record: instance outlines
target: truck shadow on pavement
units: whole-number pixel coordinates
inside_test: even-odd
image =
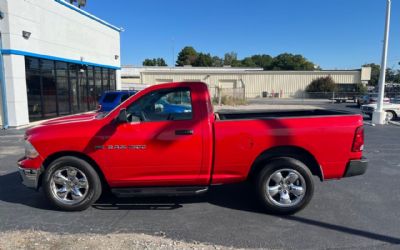
[[[158,197],[122,198],[118,198],[109,193],[104,194],[97,203],[92,206],[96,210],[170,210],[183,209],[186,204],[207,203],[220,207],[247,212],[265,214],[263,210],[258,204],[257,199],[251,187],[248,183],[241,183],[229,185],[212,187],[208,193],[199,196],[181,197]],[[29,190],[20,183],[20,178],[18,172],[13,172],[4,175],[0,175],[0,202],[5,202],[15,204],[19,204],[37,209],[50,211],[55,210],[47,202],[42,192],[37,192],[33,190]],[[319,221],[294,215],[288,216],[274,216],[277,218],[342,233],[361,237],[386,243],[395,244],[400,244],[400,238],[385,235],[354,228],[333,224],[327,222]]]
[[[47,210],[52,210],[52,207],[48,203],[43,194],[32,189],[28,189],[21,183],[21,179],[18,172],[14,172],[3,175],[0,175],[0,202],[5,202],[25,205],[33,208]]]

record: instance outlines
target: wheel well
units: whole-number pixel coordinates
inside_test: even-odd
[[[71,151],[65,151],[61,152],[58,152],[51,155],[47,157],[43,163],[43,166],[44,172],[52,162],[61,157],[68,156],[72,156],[83,160],[89,163],[97,173],[102,183],[103,190],[108,189],[109,189],[109,187],[104,175],[99,166],[93,159],[83,153]],[[38,189],[42,184],[42,181],[43,173],[40,177],[39,181],[39,185]]]
[[[273,159],[281,157],[290,157],[298,160],[305,164],[308,167],[312,174],[319,177],[322,182],[323,180],[323,173],[320,166],[315,158],[311,153],[304,149],[299,147],[293,146],[278,146],[280,147],[275,147],[267,150],[260,154],[253,163],[250,171],[248,177],[250,180],[257,176],[260,171],[264,168],[265,164]]]
[[[397,113],[393,110],[387,110],[387,112],[391,112],[392,113],[394,118],[397,118]]]

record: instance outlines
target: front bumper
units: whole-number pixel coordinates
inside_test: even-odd
[[[365,173],[367,169],[368,165],[368,160],[365,158],[363,158],[359,160],[351,160],[348,164],[345,172],[344,177],[349,177],[361,175]]]
[[[18,168],[20,176],[24,185],[30,188],[37,189],[39,188],[39,182],[40,176],[42,172],[42,167],[36,168],[29,167],[28,161],[32,161],[29,159],[22,159],[18,161]]]

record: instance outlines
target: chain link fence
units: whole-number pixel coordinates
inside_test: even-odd
[[[245,88],[220,88],[217,87],[210,89],[212,100],[214,104],[222,105],[241,105],[246,103],[246,101]]]

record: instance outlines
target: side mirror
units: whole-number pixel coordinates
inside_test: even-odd
[[[119,114],[116,119],[117,123],[126,123],[128,122],[126,109],[121,109]]]

